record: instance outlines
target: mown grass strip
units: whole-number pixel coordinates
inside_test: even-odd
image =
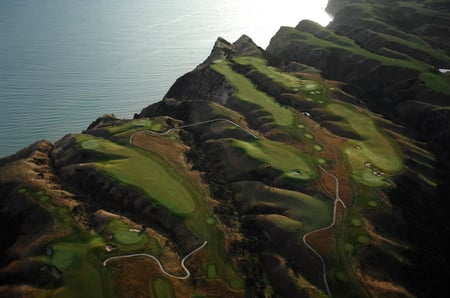
[[[97,138],[86,135],[78,135],[77,140],[82,149],[93,150],[115,159],[98,161],[95,165],[98,169],[107,173],[121,182],[135,187],[141,189],[157,202],[176,214],[181,215],[185,215],[195,211],[195,203],[194,196],[197,194],[194,188],[182,177],[177,172],[172,166],[156,154],[135,148],[120,145],[102,138]]]
[[[62,272],[62,282],[63,286],[59,288],[54,292],[52,297],[103,297],[102,281],[98,269],[94,267],[94,265],[90,263],[87,256],[92,249],[102,247],[106,244],[103,241],[100,237],[93,237],[90,241],[84,242],[75,241],[73,242],[58,242],[53,247],[54,251],[52,256],[49,257],[49,262]]]
[[[301,79],[293,75],[282,71],[278,68],[267,65],[267,60],[257,57],[243,56],[233,58],[235,62],[242,65],[251,66],[254,70],[268,78],[279,85],[291,90],[292,92],[296,92],[301,90],[306,91],[321,92],[316,90],[320,88],[320,84],[313,80],[309,80]]]
[[[310,180],[314,179],[318,176],[317,169],[312,164],[309,159],[304,156],[297,150],[295,148],[285,144],[264,139],[260,139],[250,142],[235,139],[231,139],[231,145],[244,151],[251,157],[269,165],[273,168],[281,172],[285,175],[290,178],[302,180]]]
[[[268,207],[281,210],[285,210],[282,215],[287,218],[277,217],[268,217],[267,219],[272,221],[276,224],[287,227],[296,229],[300,228],[304,232],[308,232],[320,228],[329,224],[332,220],[333,206],[332,201],[324,197],[317,196],[313,196],[300,192],[265,186],[261,183],[257,182],[239,182],[234,185],[239,191],[238,199],[245,200],[248,208]]]
[[[398,149],[387,135],[381,132],[371,117],[348,106],[341,104],[329,104],[326,108],[331,113],[344,118],[353,131],[362,137],[362,141],[347,141],[344,146],[343,151],[346,155],[352,169],[352,176],[357,181],[370,186],[382,186],[386,184],[384,175],[392,175],[400,171],[403,167],[403,161],[402,156]]]
[[[343,49],[348,51],[355,55],[359,55],[366,58],[376,60],[385,65],[402,67],[419,71],[421,73],[420,78],[428,87],[438,92],[446,94],[450,94],[450,89],[442,87],[448,86],[448,83],[442,74],[437,74],[432,66],[411,58],[410,60],[397,59],[384,56],[374,53],[362,48],[356,44],[354,40],[336,34],[330,30],[326,30],[334,40],[338,40],[341,42],[333,42],[319,38],[309,33],[298,30],[294,28],[282,27],[281,31],[287,39],[294,41],[298,40],[301,44],[307,44],[311,46],[319,48],[325,51],[329,49]]]
[[[240,100],[254,104],[262,108],[271,115],[274,122],[280,126],[286,126],[291,125],[293,118],[293,112],[286,107],[282,106],[271,97],[265,93],[258,90],[248,78],[243,75],[236,72],[232,69],[230,62],[226,61],[221,61],[220,63],[216,63],[211,66],[213,70],[225,76],[229,82],[238,92],[234,95]]]

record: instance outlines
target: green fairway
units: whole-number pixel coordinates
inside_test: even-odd
[[[77,140],[81,147],[90,150],[94,150],[112,159],[101,157],[103,158],[94,164],[100,170],[110,175],[119,181],[143,190],[154,200],[175,214],[181,215],[185,218],[187,226],[202,240],[207,240],[208,244],[204,249],[208,262],[215,265],[217,269],[217,278],[222,279],[229,284],[234,280],[240,279],[236,273],[229,257],[224,250],[225,245],[223,232],[217,228],[217,221],[212,216],[203,200],[204,196],[195,189],[186,178],[182,177],[180,173],[158,155],[127,145],[123,146],[105,139],[84,135],[78,135]],[[140,238],[145,236],[129,230],[123,223],[114,220],[106,225],[105,231],[113,234],[120,251],[132,251],[142,248],[144,244]],[[87,148],[83,145],[87,143]]]
[[[308,158],[295,148],[285,144],[264,139],[260,139],[250,142],[243,141],[232,138],[231,143],[232,146],[243,150],[251,157],[264,163],[269,164],[273,168],[281,172],[290,178],[304,180],[312,180],[318,176],[317,169],[312,164]]]
[[[291,74],[282,71],[278,68],[267,65],[267,60],[257,57],[243,56],[233,58],[235,62],[242,65],[251,66],[254,70],[263,75],[267,77],[279,85],[289,89],[294,92],[302,90],[305,91],[310,91],[317,95],[321,93],[319,90],[321,86],[318,82],[311,80],[305,80]]]
[[[266,215],[262,215],[258,216],[265,219],[263,220],[267,220],[271,222],[276,225],[279,229],[286,231],[293,232],[302,229],[303,226],[302,223],[296,220],[290,218],[286,216],[278,214],[270,214]]]
[[[49,262],[56,267],[62,272],[62,282],[63,286],[54,291],[53,297],[103,297],[101,272],[93,264],[90,260],[89,254],[91,249],[104,247],[105,244],[100,237],[95,237],[87,242],[72,241],[74,242],[58,242],[53,247],[54,251],[52,256],[49,257]],[[100,260],[97,260],[99,268],[101,265]]]
[[[112,134],[117,134],[122,133],[128,131],[132,129],[137,130],[151,130],[158,131],[162,130],[163,125],[155,120],[153,119],[151,120],[147,118],[141,118],[143,119],[139,119],[133,120],[125,124],[119,126],[115,126],[108,128],[108,131]]]
[[[109,156],[113,156],[114,159],[104,161],[100,161],[95,164],[98,169],[107,173],[123,183],[134,186],[141,189],[157,202],[176,214],[183,215],[191,213],[195,210],[195,202],[193,196],[197,195],[195,189],[182,177],[177,172],[174,168],[163,159],[157,155],[153,153],[141,150],[137,148],[119,145],[108,140],[85,135],[80,135],[76,137],[82,148],[92,150]],[[94,142],[98,143],[94,150]]]
[[[251,103],[258,106],[271,115],[274,122],[280,126],[288,126],[292,124],[293,118],[293,112],[289,109],[282,106],[265,93],[258,90],[248,78],[243,75],[238,73],[233,70],[230,63],[226,61],[222,61],[222,62],[214,64],[210,67],[215,71],[225,76],[229,82],[238,92],[234,95],[240,100]]]
[[[299,192],[277,188],[264,186],[262,183],[254,182],[239,182],[234,185],[241,191],[238,199],[245,199],[248,208],[269,207],[279,208],[284,211],[282,215],[275,214],[265,218],[271,221],[279,227],[283,229],[291,230],[300,228],[306,232],[328,225],[332,220],[332,202],[328,199],[320,197],[312,196]]]
[[[343,150],[346,155],[352,169],[352,176],[357,181],[370,186],[382,186],[386,184],[385,175],[393,175],[402,169],[403,165],[402,156],[390,138],[379,130],[372,118],[365,114],[349,106],[341,104],[329,104],[326,109],[332,113],[345,119],[350,128],[363,138],[359,141],[351,140],[346,142]]]
[[[234,60],[237,63],[243,65],[251,66],[258,72],[266,76],[279,85],[292,89],[294,91],[298,91],[304,84],[301,79],[288,73],[282,72],[279,68],[268,66],[266,60],[261,58],[248,56],[241,56],[239,57],[235,57]]]
[[[303,44],[308,44],[312,50],[317,49],[325,50],[332,49],[342,49],[351,53],[351,54],[375,60],[385,65],[402,67],[416,70],[421,73],[420,78],[428,87],[438,92],[449,95],[450,91],[446,86],[448,86],[448,82],[442,74],[437,74],[430,65],[418,60],[412,58],[404,59],[393,58],[377,54],[361,47],[353,40],[347,37],[337,34],[331,30],[324,29],[323,27],[322,30],[327,30],[328,40],[307,32],[288,27],[282,27],[278,33],[280,37],[282,35],[293,44],[297,42]],[[329,37],[334,40],[330,42]],[[416,45],[418,46],[422,48],[422,45]]]

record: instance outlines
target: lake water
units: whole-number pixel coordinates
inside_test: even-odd
[[[121,118],[131,118],[144,107],[161,99],[178,77],[193,69],[208,56],[215,41],[219,35],[232,43],[243,34],[247,34],[259,45],[265,49],[270,39],[282,25],[294,26],[302,19],[312,19],[325,26],[331,19],[323,10],[328,0],[281,0],[275,1],[253,0],[229,0],[225,1],[201,0],[182,1],[178,0],[153,1],[135,0],[0,0],[0,157],[10,154],[39,139],[55,141],[70,132],[80,132],[99,116],[110,112]]]

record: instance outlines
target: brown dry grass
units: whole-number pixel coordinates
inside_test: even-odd
[[[336,176],[339,180],[340,196],[346,205],[350,205],[352,203],[354,191],[348,169],[340,149],[341,145],[347,140],[345,138],[334,135],[325,128],[316,123],[313,119],[300,115],[302,122],[306,122],[309,132],[315,136],[315,142],[322,146],[324,150],[319,154],[322,157],[333,162],[333,168],[328,167],[327,170]],[[326,194],[332,198],[335,198],[335,180],[328,174],[321,172],[319,182],[319,186]]]
[[[46,290],[35,288],[30,285],[8,285],[4,286],[0,286],[0,297],[39,297],[43,298],[48,297],[52,297],[52,293],[50,290]]]
[[[210,280],[205,278],[204,273],[204,269],[195,264],[204,264],[201,260],[203,257],[200,252],[199,255],[195,255],[186,262],[186,265],[192,273],[192,277],[186,280],[180,280],[168,277],[161,273],[159,266],[152,260],[144,258],[133,258],[122,260],[116,260],[110,264],[110,269],[119,292],[119,297],[152,297],[151,286],[152,281],[157,278],[163,277],[170,281],[172,284],[176,297],[191,297],[195,293],[200,294],[206,297],[244,297],[244,291],[236,291],[231,289],[221,280]],[[164,262],[163,263],[166,270],[175,273],[168,268]],[[179,262],[177,267],[181,268]]]
[[[79,203],[72,199],[73,194],[64,189],[58,178],[54,173],[49,155],[53,145],[45,141],[41,141],[38,146],[38,150],[34,151],[27,159],[19,159],[0,168],[0,181],[4,183],[15,183],[21,187],[31,191],[42,190],[50,197],[55,204],[71,209]],[[70,229],[57,223],[53,223],[47,227],[38,235],[22,235],[17,243],[9,249],[9,253],[19,256],[24,256],[35,251],[47,243],[58,238],[64,237],[70,234]],[[32,201],[31,195],[24,194]],[[86,222],[82,218],[79,222]],[[41,207],[46,208],[41,203]]]
[[[374,297],[381,297],[406,298],[404,297],[411,298],[416,297],[407,291],[406,289],[390,280],[383,280],[371,275],[370,268],[367,268],[363,271],[364,266],[361,265],[365,257],[365,253],[363,252],[356,258],[357,264],[356,269],[356,273],[359,278],[364,284]]]

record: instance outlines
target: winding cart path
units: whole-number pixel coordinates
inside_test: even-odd
[[[176,279],[183,280],[188,279],[191,275],[190,271],[188,269],[185,265],[185,261],[192,255],[204,247],[207,243],[207,241],[204,242],[204,243],[192,251],[184,257],[181,261],[181,266],[186,273],[186,275],[182,276],[177,276],[170,273],[166,271],[160,261],[154,256],[150,254],[141,253],[133,254],[118,256],[111,257],[107,259],[103,262],[103,266],[106,266],[108,262],[112,261],[113,260],[126,258],[139,257],[147,257],[153,259],[158,265],[160,269],[163,273],[169,277]]]
[[[191,127],[208,124],[221,121],[227,122],[237,127],[248,134],[252,136],[253,138],[258,139],[258,138],[259,137],[249,130],[232,121],[228,119],[222,118],[216,118],[218,119],[207,120],[185,125],[182,125],[178,127],[171,128],[163,132],[160,132],[149,130],[144,131],[149,134],[158,135],[166,135],[172,132],[173,131],[180,129]],[[130,145],[132,145],[132,141],[134,137],[134,133],[130,138],[129,141]]]
[[[322,274],[325,288],[329,297],[332,297],[330,289],[328,283],[326,273],[326,267],[325,262],[323,258],[307,241],[307,237],[313,233],[322,231],[327,230],[331,228],[336,224],[336,220],[337,204],[340,202],[345,209],[347,207],[343,201],[340,197],[339,192],[339,180],[336,176],[325,169],[319,165],[319,168],[324,172],[330,176],[334,178],[336,187],[335,190],[335,196],[333,214],[333,219],[331,224],[325,227],[314,230],[307,233],[303,236],[302,240],[305,246],[309,248],[320,260],[322,265]]]

